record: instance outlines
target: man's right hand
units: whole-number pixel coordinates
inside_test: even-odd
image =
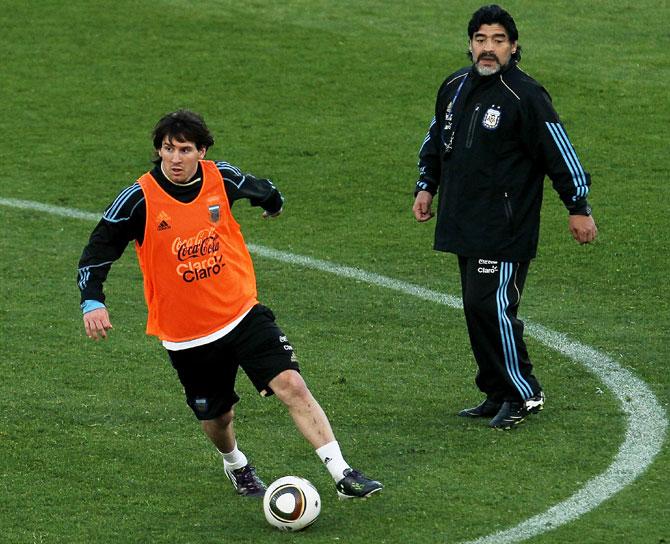
[[[431,219],[434,215],[431,208],[433,196],[429,191],[418,191],[412,210],[417,221],[421,222],[425,222]]]
[[[99,308],[83,314],[83,319],[87,336],[93,340],[106,339],[107,337],[107,331],[113,328],[109,318],[108,312],[106,308]]]

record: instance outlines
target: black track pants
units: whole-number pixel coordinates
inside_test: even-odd
[[[478,368],[476,383],[480,390],[493,400],[501,401],[508,400],[515,401],[524,400],[536,394],[542,389],[532,372],[533,368],[523,338],[524,323],[516,317],[530,262],[514,263],[459,256],[464,311],[472,349]]]

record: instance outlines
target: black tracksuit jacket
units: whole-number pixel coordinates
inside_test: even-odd
[[[535,257],[538,241],[544,177],[548,175],[561,199],[571,214],[589,215],[591,211],[586,200],[590,184],[590,176],[583,169],[545,89],[512,62],[499,73],[489,76],[479,76],[472,67],[462,69],[448,77],[439,89],[433,121],[419,154],[420,175],[415,192],[426,190],[433,194],[439,193],[435,239],[435,249],[464,256],[506,261],[526,261]]]

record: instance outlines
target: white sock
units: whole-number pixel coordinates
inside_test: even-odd
[[[343,458],[339,445],[337,441],[333,441],[317,449],[316,452],[319,457],[326,467],[337,484],[344,476],[344,471],[350,467]]]
[[[232,451],[227,453],[220,452],[223,458],[224,468],[228,470],[235,470],[243,467],[248,464],[247,458],[244,453],[239,450],[236,442]]]

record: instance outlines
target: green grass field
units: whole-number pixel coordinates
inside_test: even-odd
[[[218,140],[208,155],[274,180],[286,197],[285,215],[275,221],[261,221],[259,211],[240,202],[234,210],[249,243],[359,269],[456,296],[460,291],[455,257],[431,251],[434,223],[418,225],[411,214],[416,155],[432,115],[435,93],[444,76],[466,63],[466,23],[480,2],[231,1],[85,2],[1,2],[0,125],[5,143],[0,149],[0,243],[2,288],[0,296],[0,543],[422,543],[467,542],[512,528],[568,499],[617,461],[620,445],[629,439],[644,449],[655,423],[631,416],[645,432],[630,437],[630,419],[614,391],[589,369],[532,337],[527,342],[548,398],[547,409],[514,432],[500,433],[454,416],[459,409],[479,400],[462,311],[399,291],[258,255],[255,259],[261,300],[272,308],[297,351],[306,379],[328,414],[348,461],[385,483],[383,494],[361,503],[338,502],[329,476],[276,399],[260,399],[242,373],[238,382],[237,438],[266,482],[293,472],[316,484],[324,501],[320,520],[304,534],[280,534],[265,523],[259,503],[235,497],[216,456],[183,401],[181,389],[160,345],[143,334],[145,311],[135,253],[130,249],[113,269],[106,288],[114,330],[107,343],[89,342],[82,328],[75,277],[77,261],[95,221],[16,207],[18,199],[98,214],[151,164],[150,130],[162,114],[184,106],[203,113]],[[580,247],[570,239],[565,211],[547,182],[540,251],[529,276],[521,312],[524,318],[598,351],[647,386],[657,409],[656,438],[663,442],[670,394],[668,372],[670,329],[668,234],[669,41],[667,1],[537,2],[516,0],[503,4],[516,18],[524,51],[522,67],[547,87],[584,164],[594,177],[591,201],[601,235],[595,245]],[[628,461],[641,469],[632,482],[567,523],[545,527],[531,540],[537,544],[670,542],[670,449],[665,441],[650,463],[634,456]]]

